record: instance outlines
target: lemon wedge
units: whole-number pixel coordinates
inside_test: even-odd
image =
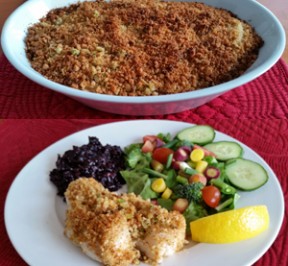
[[[269,226],[269,214],[266,205],[256,205],[228,211],[201,218],[190,223],[190,228],[193,241],[199,242],[210,243],[230,243],[252,238],[266,230]]]

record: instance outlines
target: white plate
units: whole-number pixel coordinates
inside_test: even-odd
[[[56,194],[55,186],[49,181],[49,173],[55,166],[55,162],[58,154],[62,154],[74,145],[82,145],[88,142],[88,136],[97,136],[103,144],[119,145],[123,147],[133,142],[140,141],[143,135],[162,132],[166,133],[171,132],[172,134],[192,124],[181,122],[158,120],[137,120],[107,124],[90,128],[71,135],[55,143],[40,153],[25,166],[15,179],[9,191],[5,206],[5,222],[8,234],[14,246],[22,258],[30,265],[35,266],[39,265],[44,266],[61,266],[65,265],[74,266],[94,266],[99,264],[86,256],[63,235],[65,203]],[[261,257],[273,243],[279,231],[283,220],[284,210],[283,194],[276,176],[264,160],[249,148],[241,143],[245,152],[244,157],[258,162],[268,171],[269,181],[261,188],[253,192],[242,192],[237,207],[261,204],[267,205],[271,219],[269,229],[255,238],[232,244],[198,244],[164,260],[164,266],[188,265],[192,262],[196,265],[206,266],[211,265],[231,266],[250,265]],[[217,131],[216,140],[236,140]]]
[[[86,1],[84,0],[31,0],[25,2],[10,15],[3,27],[1,38],[1,43],[4,53],[13,66],[24,75],[35,82],[43,86],[68,96],[93,108],[108,112],[129,115],[150,115],[174,113],[191,109],[206,103],[226,92],[253,80],[261,75],[273,66],[280,58],[285,48],[286,41],[284,28],[274,14],[256,1],[252,0],[197,0],[200,2],[217,7],[229,10],[253,26],[264,41],[264,45],[260,50],[259,56],[252,66],[244,73],[239,77],[227,82],[214,86],[205,89],[182,93],[167,95],[134,97],[130,96],[117,96],[93,93],[74,89],[54,82],[45,78],[39,73],[32,69],[26,56],[24,39],[25,39],[28,27],[37,22],[50,10],[54,8],[66,6],[72,3]],[[185,0],[193,2],[194,0]]]

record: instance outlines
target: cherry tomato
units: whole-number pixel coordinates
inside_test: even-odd
[[[168,156],[174,152],[173,150],[165,147],[159,147],[161,148],[157,148],[153,151],[152,158],[157,161],[163,164],[166,164]]]
[[[213,208],[217,207],[220,201],[221,194],[219,189],[216,187],[212,185],[211,185],[204,187],[202,190],[202,196],[205,203],[209,206]]]

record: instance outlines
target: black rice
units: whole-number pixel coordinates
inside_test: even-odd
[[[108,144],[103,146],[97,137],[89,137],[89,143],[81,146],[73,146],[73,150],[67,150],[61,157],[59,154],[56,163],[56,168],[50,172],[50,180],[57,188],[57,193],[59,196],[63,196],[70,182],[81,177],[92,177],[103,184],[103,186],[111,191],[116,191],[122,187],[125,182],[119,172],[125,168],[125,160],[124,153],[119,146],[113,146]]]

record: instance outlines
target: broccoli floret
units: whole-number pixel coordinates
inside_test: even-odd
[[[202,188],[205,186],[200,182],[194,182],[196,183],[187,184],[189,185],[178,184],[173,188],[174,196],[178,198],[184,198],[188,199],[189,202],[193,201],[198,203],[202,201]]]

